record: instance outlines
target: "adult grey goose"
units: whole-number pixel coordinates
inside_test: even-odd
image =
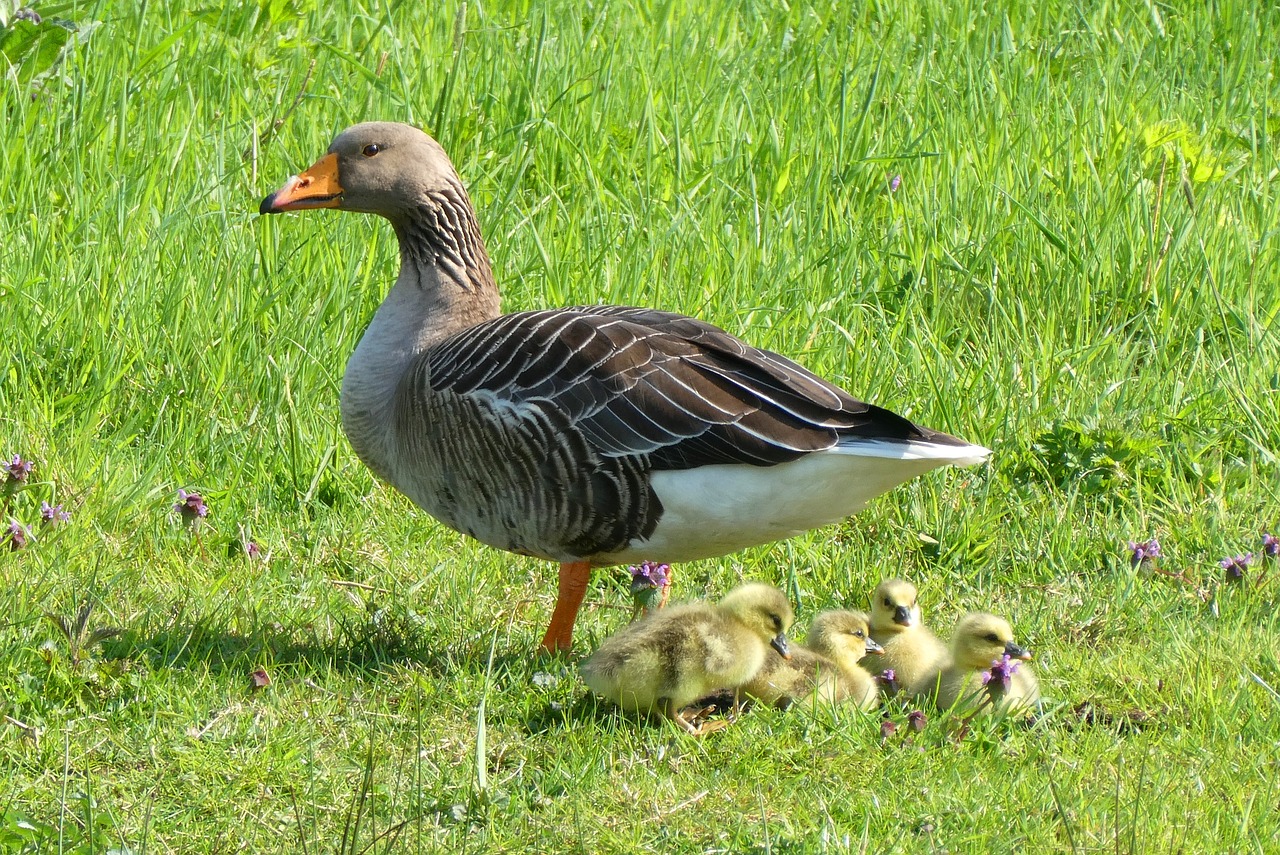
[[[322,158],[261,202],[262,215],[321,207],[377,214],[389,219],[399,240],[400,273],[347,364],[341,391],[342,425],[356,453],[371,470],[441,522],[496,548],[560,562],[559,596],[541,649],[567,651],[592,567],[649,559],[668,563],[720,555],[791,536],[845,518],[888,489],[937,466],[979,463],[990,451],[858,400],[782,356],[756,348],[701,320],[655,309],[601,305],[503,313],[479,225],[465,189],[441,145],[409,125],[373,121],[341,131]]]

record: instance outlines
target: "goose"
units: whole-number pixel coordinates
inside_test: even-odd
[[[959,702],[980,712],[995,710],[1008,711],[1025,710],[1039,700],[1038,682],[1030,666],[1024,663],[1033,657],[1028,650],[1015,643],[1012,628],[1006,620],[990,613],[973,612],[965,615],[958,622],[953,636],[950,661],[944,667],[926,675],[912,687],[913,693],[933,698],[939,710],[950,709]]]
[[[399,243],[400,271],[347,364],[340,393],[341,421],[354,452],[373,472],[443,524],[495,548],[559,563],[559,594],[541,650],[566,653],[593,567],[653,561],[667,563],[717,557],[840,521],[886,490],[938,466],[979,464],[990,451],[859,400],[782,356],[755,348],[703,320],[654,309],[604,304],[503,313],[476,213],[442,145],[416,127],[374,121],[346,128],[311,167],[288,180],[259,204],[262,215],[319,208],[378,214],[391,222]]]
[[[949,658],[949,651],[936,636],[923,625],[916,586],[906,580],[894,578],[883,580],[872,593],[870,628],[872,637],[882,648],[882,654],[865,658],[861,664],[878,675],[889,669],[894,672],[894,680],[899,686],[908,687],[916,683],[926,674],[944,667]]]
[[[864,656],[877,656],[881,647],[871,638],[868,617],[863,611],[833,610],[820,613],[813,620],[804,644],[790,646],[791,658],[767,657],[757,674],[743,686],[742,693],[785,709],[795,701],[806,698],[830,703],[851,701],[863,709],[871,709],[878,701],[877,685],[873,677],[859,662]]]
[[[759,671],[766,658],[780,659],[791,656],[785,633],[794,617],[786,596],[778,589],[755,582],[734,588],[718,604],[694,603],[666,608],[628,625],[608,639],[581,666],[580,671],[588,688],[626,710],[665,716],[693,735],[703,735],[728,724],[723,720],[697,724],[682,709],[718,689],[735,691]]]

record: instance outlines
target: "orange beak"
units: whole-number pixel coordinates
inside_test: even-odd
[[[331,153],[325,155],[309,168],[300,174],[292,177],[278,190],[264,199],[260,206],[260,215],[318,208],[335,208],[340,206],[343,190],[338,177],[338,159],[336,154]]]

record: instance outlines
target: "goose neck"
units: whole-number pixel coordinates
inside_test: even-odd
[[[402,379],[423,354],[452,335],[500,315],[500,298],[493,281],[490,263],[471,207],[460,187],[457,194],[433,194],[408,213],[391,219],[399,241],[401,260],[400,275],[377,310],[348,363],[342,382],[341,405],[344,428],[358,455],[377,473],[387,478],[392,465],[390,454],[394,446],[388,425],[393,424]]]

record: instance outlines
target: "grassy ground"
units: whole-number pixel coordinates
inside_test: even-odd
[[[0,86],[5,161],[0,173],[0,453],[36,462],[26,486],[5,496],[5,516],[32,527],[34,542],[0,554],[0,852],[462,851],[705,852],[1274,851],[1280,831],[1278,565],[1256,558],[1243,585],[1225,587],[1218,559],[1251,550],[1280,525],[1280,346],[1277,342],[1277,13],[1250,3],[991,3],[699,4],[626,3],[340,4],[283,0],[216,4],[37,3],[44,23],[9,22],[0,51],[21,61]],[[989,467],[928,476],[878,501],[854,521],[776,546],[678,568],[677,597],[717,596],[743,577],[784,584],[806,620],[824,606],[862,603],[879,577],[901,573],[919,582],[928,619],[944,630],[969,607],[1003,612],[1036,653],[1049,710],[1035,728],[990,721],[961,736],[937,714],[922,734],[882,741],[879,718],[841,709],[808,716],[758,711],[705,742],[624,719],[588,700],[571,664],[530,660],[551,606],[551,567],[487,550],[439,527],[363,470],[338,429],[337,386],[346,359],[394,272],[395,242],[386,225],[346,214],[258,219],[258,200],[319,155],[337,129],[368,117],[416,121],[440,138],[472,190],[508,309],[606,300],[690,311],[794,357],[865,398],[996,449]],[[599,573],[578,631],[583,651],[626,620],[628,600],[618,571]],[[171,511],[179,489],[201,491],[211,512],[194,533]],[[1156,536],[1165,550],[1156,568],[1130,568],[1125,542]],[[39,502],[62,503],[73,519],[52,530],[39,522]],[[96,644],[93,628],[123,631]]]

